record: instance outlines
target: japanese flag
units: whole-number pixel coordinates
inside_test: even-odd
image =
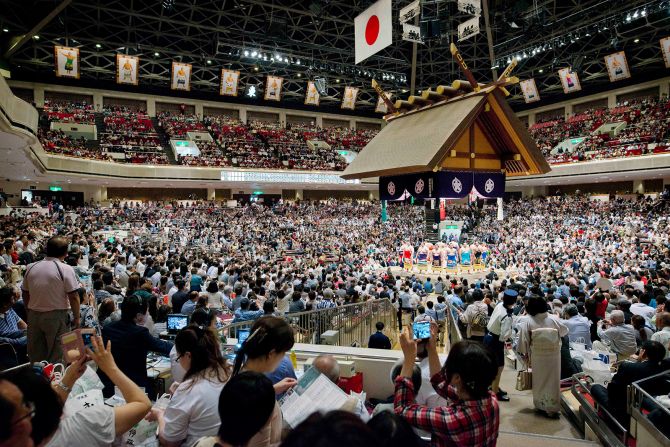
[[[355,18],[355,63],[357,64],[392,44],[392,0],[379,0]]]

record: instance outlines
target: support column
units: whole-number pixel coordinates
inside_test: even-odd
[[[497,198],[497,220],[502,221],[503,219],[503,198]]]
[[[637,194],[643,194],[645,193],[644,182],[643,180],[639,179],[633,181],[633,192]]]
[[[286,127],[287,118],[286,113],[285,111],[280,111],[279,114],[279,119],[281,127],[284,128]]]
[[[528,126],[529,128],[536,123],[536,113],[533,112],[528,115]]]
[[[216,199],[216,195],[215,190],[214,188],[207,188],[207,200],[212,201]]]
[[[356,130],[356,121],[355,119],[351,119],[349,125],[350,129],[355,130]]]
[[[35,87],[34,90],[34,102],[36,107],[38,108],[42,108],[44,107],[45,95],[44,88],[42,87]]]
[[[323,117],[321,115],[317,115],[316,120],[315,122],[317,127],[322,128],[323,128]]]
[[[615,108],[616,106],[617,101],[616,100],[616,94],[609,94],[607,98],[608,102],[608,108]]]
[[[202,119],[204,115],[204,109],[202,104],[200,103],[196,103],[195,106],[195,114],[200,118],[198,119]]]
[[[103,103],[103,97],[101,93],[94,93],[93,96],[93,103],[95,111],[100,112],[102,111]]]
[[[296,192],[295,199],[298,200],[303,200],[303,190],[301,189],[297,189]]]
[[[244,124],[247,124],[247,110],[246,108],[243,108],[239,109],[239,117],[240,121]]]
[[[148,98],[147,101],[147,114],[151,117],[155,117],[156,115],[156,103],[155,99]]]
[[[566,120],[573,114],[573,105],[571,104],[567,104],[565,107],[564,116]]]
[[[662,82],[659,86],[659,94],[661,98],[670,96],[670,83],[666,82]]]

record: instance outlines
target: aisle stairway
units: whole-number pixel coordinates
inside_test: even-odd
[[[157,118],[152,116],[151,120],[156,131],[159,137],[164,151],[168,159],[170,164],[174,165],[178,164],[178,163],[170,146],[170,140],[167,134],[164,129],[160,126]]]
[[[101,135],[105,130],[104,118],[103,114],[99,113],[95,113],[95,124],[97,131],[97,137],[99,141],[101,139]]]
[[[435,243],[439,240],[439,233],[438,229],[434,229],[433,226],[435,223],[435,210],[430,209],[430,207],[427,203],[425,210],[425,229],[424,236],[425,240],[430,242]]]

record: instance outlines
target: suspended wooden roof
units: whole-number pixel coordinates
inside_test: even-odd
[[[388,118],[386,126],[375,136],[347,168],[341,176],[345,179],[357,179],[409,173],[444,170],[499,171],[505,172],[508,177],[542,174],[550,171],[550,167],[526,129],[513,112],[505,99],[504,88],[500,85],[489,85],[478,91],[451,97],[443,96],[450,88],[441,86],[435,91],[427,91],[420,97],[410,97],[408,101],[397,101],[396,108],[404,112]],[[459,81],[455,81],[452,94],[459,89]]]

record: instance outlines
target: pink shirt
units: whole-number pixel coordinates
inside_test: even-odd
[[[76,275],[73,268],[56,258],[48,257],[43,260],[29,265],[24,276],[21,289],[30,293],[30,297],[28,309],[43,312],[69,309],[70,307],[67,294],[77,290],[80,286]]]

